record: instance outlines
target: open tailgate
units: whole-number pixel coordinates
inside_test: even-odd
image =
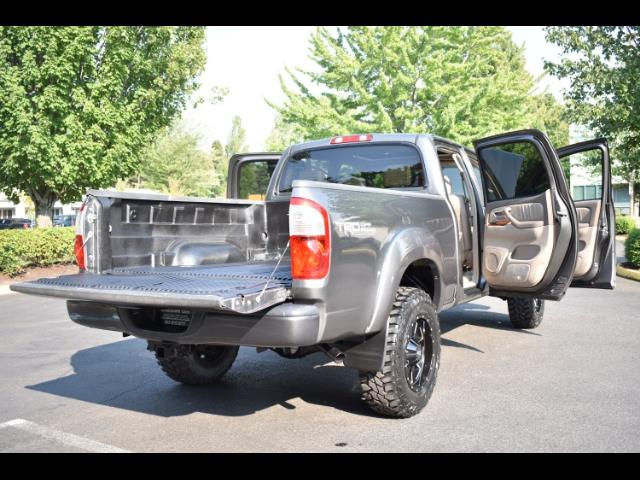
[[[278,265],[276,261],[267,262],[200,266],[191,267],[179,266],[118,268],[99,274],[85,272],[76,274],[19,283],[11,285],[11,290],[24,293],[56,297],[73,300],[84,300],[116,305],[167,307],[186,307],[218,311],[232,311],[240,313],[253,313],[283,302],[290,296],[291,276],[289,262]]]

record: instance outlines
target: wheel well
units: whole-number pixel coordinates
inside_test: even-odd
[[[413,262],[407,267],[400,281],[400,286],[416,287],[424,290],[431,298],[435,302],[437,302],[439,283],[435,281],[438,279],[437,269],[434,263],[427,259],[421,259]]]

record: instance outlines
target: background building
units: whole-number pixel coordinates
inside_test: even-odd
[[[572,157],[570,172],[570,180],[571,192],[574,200],[579,200],[600,198],[602,186],[600,177],[592,174],[589,168],[584,166]],[[620,177],[612,176],[613,197],[616,213],[638,216],[638,206],[637,201],[634,209],[635,211],[631,213],[630,190],[629,182]]]
[[[4,194],[0,193],[0,219],[9,218],[27,218],[35,220],[35,211],[32,205],[27,204],[24,200],[18,203],[14,203],[7,199]],[[76,214],[81,205],[81,202],[75,202],[67,204],[63,204],[58,201],[54,205],[54,217],[60,215],[69,215]]]
[[[570,156],[570,177],[569,182],[573,199],[577,201],[586,199],[601,198],[601,176],[593,174],[593,169],[582,164],[583,155],[579,154]],[[612,180],[613,199],[616,213],[639,216],[638,207],[638,202],[635,203],[634,212],[631,212],[631,194],[630,185],[628,179],[613,175]],[[575,124],[570,124],[570,144],[576,143],[590,139],[594,137],[590,132]],[[616,159],[611,159],[614,163]]]
[[[23,203],[15,204],[7,199],[4,194],[0,193],[0,219],[21,218],[26,218],[26,208]]]

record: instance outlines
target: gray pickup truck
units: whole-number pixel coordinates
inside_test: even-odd
[[[410,417],[424,408],[435,386],[440,359],[439,312],[489,294],[506,300],[514,328],[534,328],[541,322],[545,300],[560,300],[570,286],[612,289],[615,281],[614,214],[607,143],[602,138],[556,150],[542,132],[528,129],[478,140],[472,150],[437,136],[409,134],[348,135],[290,146],[283,154],[234,155],[229,164],[228,200],[89,190],[78,218],[75,251],[81,273],[12,285],[14,291],[65,298],[71,319],[79,324],[145,338],[166,375],[179,382],[198,385],[217,381],[231,366],[241,345],[270,349],[289,359],[320,351],[360,372],[363,399],[374,411],[389,416]],[[564,171],[588,159],[599,184],[591,194],[572,199]]]

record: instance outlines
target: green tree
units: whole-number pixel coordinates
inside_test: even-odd
[[[51,217],[53,204],[58,199],[64,202],[76,200],[90,187],[113,186],[118,178],[125,178],[136,171],[142,150],[151,143],[156,133],[171,122],[185,106],[188,96],[197,86],[195,78],[205,64],[204,29],[200,27],[0,27],[0,186],[0,190],[15,201],[22,190],[33,199],[37,215]]]
[[[211,152],[211,156],[214,169],[214,174],[217,179],[217,186],[212,192],[214,196],[223,196],[226,194],[229,159],[235,154],[245,152],[249,149],[246,140],[246,132],[242,124],[241,116],[234,116],[232,120],[232,126],[227,138],[226,142],[224,146],[220,140],[215,140],[212,145]]]
[[[274,121],[274,125],[265,142],[265,150],[271,152],[281,152],[291,145],[302,142],[305,136],[303,131],[295,124],[287,124],[279,113]]]
[[[228,135],[226,144],[224,148],[226,155],[229,158],[238,153],[246,152],[248,149],[246,142],[246,132],[242,124],[242,119],[238,116],[234,116],[232,120],[232,126],[229,135]]]
[[[295,87],[289,87],[281,76],[281,85],[286,97],[283,106],[268,102],[281,115],[282,121],[301,130],[307,139],[347,133],[374,132],[431,132],[469,145],[473,139],[504,131],[535,126],[557,128],[547,132],[555,143],[566,143],[569,129],[559,120],[561,108],[548,93],[533,94],[537,83],[526,70],[523,48],[514,43],[510,33],[503,27],[415,27],[350,27],[335,34],[320,26],[312,36],[310,42],[310,57],[319,67],[312,71],[287,71]]]
[[[225,152],[225,149],[221,141],[215,140],[212,145],[211,150],[211,160],[213,168],[213,173],[215,180],[214,186],[211,193],[213,197],[224,197],[226,194],[226,189],[228,166],[228,158]]]
[[[212,162],[209,154],[198,147],[200,137],[196,134],[185,130],[183,124],[177,123],[168,129],[144,152],[138,175],[134,178],[137,187],[147,188],[175,195],[209,196],[218,179],[214,174]]]
[[[595,135],[606,137],[611,142],[614,173],[629,179],[632,211],[634,211],[634,184],[640,170],[640,26],[581,26],[577,27],[546,27],[546,40],[562,47],[563,57],[558,62],[546,61],[545,67],[552,75],[570,80],[570,87],[565,93],[568,115],[571,120],[589,127]]]

